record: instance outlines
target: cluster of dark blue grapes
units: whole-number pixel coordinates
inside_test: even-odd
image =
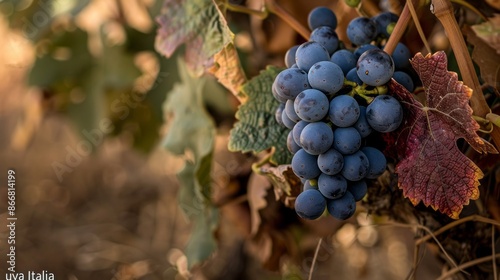
[[[327,210],[333,217],[343,220],[353,216],[357,202],[367,194],[367,179],[375,179],[386,170],[386,159],[382,152],[375,148],[365,145],[365,138],[374,131],[385,133],[397,129],[403,118],[402,108],[398,101],[389,95],[378,95],[366,106],[360,105],[348,88],[358,83],[359,88],[375,88],[388,82],[394,74],[394,61],[392,57],[377,47],[368,49],[364,41],[355,38],[366,36],[363,26],[367,25],[365,20],[353,20],[349,25],[347,35],[357,44],[364,46],[365,50],[355,50],[339,49],[339,40],[335,30],[337,23],[336,15],[329,8],[319,7],[309,13],[308,23],[312,32],[309,41],[293,47],[286,53],[285,62],[288,68],[278,74],[272,86],[272,94],[281,103],[276,112],[276,121],[290,129],[287,141],[288,150],[293,154],[291,165],[294,173],[303,181],[303,190],[296,199],[295,208],[298,215],[306,219],[317,219]],[[368,43],[375,39],[376,35],[370,35]]]

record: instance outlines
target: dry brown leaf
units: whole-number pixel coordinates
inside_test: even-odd
[[[260,172],[264,176],[268,177],[272,184],[273,184],[276,200],[280,200],[288,207],[293,208],[294,206],[295,197],[301,192],[302,184],[299,178],[294,174],[290,165],[280,165],[276,167],[261,167]]]
[[[214,62],[213,66],[208,69],[208,72],[215,76],[221,84],[225,86],[229,90],[238,98],[241,103],[243,103],[246,101],[246,97],[240,90],[240,86],[244,84],[247,80],[246,76],[240,62],[235,46],[231,43],[230,43],[214,56]]]
[[[500,14],[495,14],[493,17],[489,18],[487,22],[480,24],[472,26],[472,28],[476,35],[495,51],[496,49],[496,53],[500,55]]]
[[[478,26],[472,26],[472,28],[464,28],[464,32],[467,37],[467,41],[475,47],[472,53],[472,58],[477,65],[479,66],[480,70],[481,76],[485,83],[492,86],[498,90],[500,89],[500,37],[497,35],[498,44],[497,49],[493,48],[488,42],[483,39],[478,35],[477,31],[473,30]]]

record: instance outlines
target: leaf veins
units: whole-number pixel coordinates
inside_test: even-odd
[[[447,58],[445,52],[438,52],[433,55],[428,55],[424,58],[419,52],[412,60],[412,65],[422,81],[426,95],[426,104],[424,105],[414,99],[410,93],[395,81],[391,81],[389,85],[391,93],[397,96],[405,109],[405,121],[397,132],[396,149],[401,160],[395,168],[398,175],[398,185],[403,191],[404,196],[409,198],[415,206],[421,201],[426,205],[447,215],[452,218],[457,219],[464,206],[471,200],[479,197],[479,181],[483,176],[482,171],[468,158],[459,150],[456,144],[457,139],[464,138],[478,153],[497,153],[494,147],[476,134],[480,126],[472,119],[472,110],[468,104],[472,90],[457,79],[457,73],[447,71]]]

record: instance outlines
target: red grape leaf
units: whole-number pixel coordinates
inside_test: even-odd
[[[480,126],[472,119],[472,110],[468,104],[472,93],[471,89],[458,80],[456,73],[447,71],[447,58],[445,52],[438,52],[433,55],[428,55],[424,58],[419,52],[411,61],[413,67],[419,75],[425,89],[426,97],[426,105],[422,104],[414,99],[410,93],[395,81],[391,81],[389,85],[391,93],[400,100],[405,110],[404,122],[397,131],[396,146],[400,160],[396,167],[396,172],[398,176],[398,186],[403,190],[403,194],[415,205],[422,201],[426,205],[447,215],[452,218],[457,219],[464,205],[479,197],[479,179],[483,178],[483,173],[476,164],[464,155],[458,148],[456,144],[457,139],[463,138],[477,151],[481,153],[497,153],[494,147],[476,134]]]

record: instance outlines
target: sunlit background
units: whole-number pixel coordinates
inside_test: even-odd
[[[219,225],[215,233],[219,249],[210,255],[207,262],[188,271],[185,253],[186,243],[194,228],[177,203],[178,182],[176,176],[187,158],[176,158],[161,147],[162,139],[169,131],[169,119],[162,109],[168,94],[178,80],[177,55],[167,60],[153,49],[157,26],[154,19],[159,13],[163,1],[147,0],[96,0],[80,1],[62,0],[16,1],[0,0],[0,170],[2,201],[6,201],[5,177],[8,169],[14,168],[16,177],[16,271],[52,272],[58,279],[236,279],[300,279],[309,273],[319,236],[326,235],[316,258],[315,279],[406,279],[414,264],[413,229],[394,226],[372,227],[374,218],[363,213],[345,224],[326,218],[319,223],[298,221],[293,212],[274,199],[273,191],[266,180],[251,174],[251,165],[257,157],[227,152],[227,139],[238,103],[235,98],[209,77],[203,102],[218,125],[212,171],[214,204],[219,205],[221,213]],[[229,14],[230,23],[241,30],[234,39],[248,75],[253,76],[267,64],[283,66],[283,53],[298,40],[294,31],[274,17],[264,21],[236,14]],[[440,274],[439,263],[431,257],[434,247],[423,247],[424,256],[418,263],[417,279],[432,279]],[[334,5],[336,1],[311,1],[298,5],[282,3],[304,23],[310,8],[320,5]],[[7,272],[5,263],[8,228],[1,227],[1,273]],[[259,212],[262,216],[260,235],[251,235]],[[447,45],[446,37],[438,35],[435,44]],[[6,221],[7,213],[2,205],[0,219]],[[349,17],[348,11],[340,11],[339,18]],[[249,1],[248,5],[258,7],[260,1]]]

